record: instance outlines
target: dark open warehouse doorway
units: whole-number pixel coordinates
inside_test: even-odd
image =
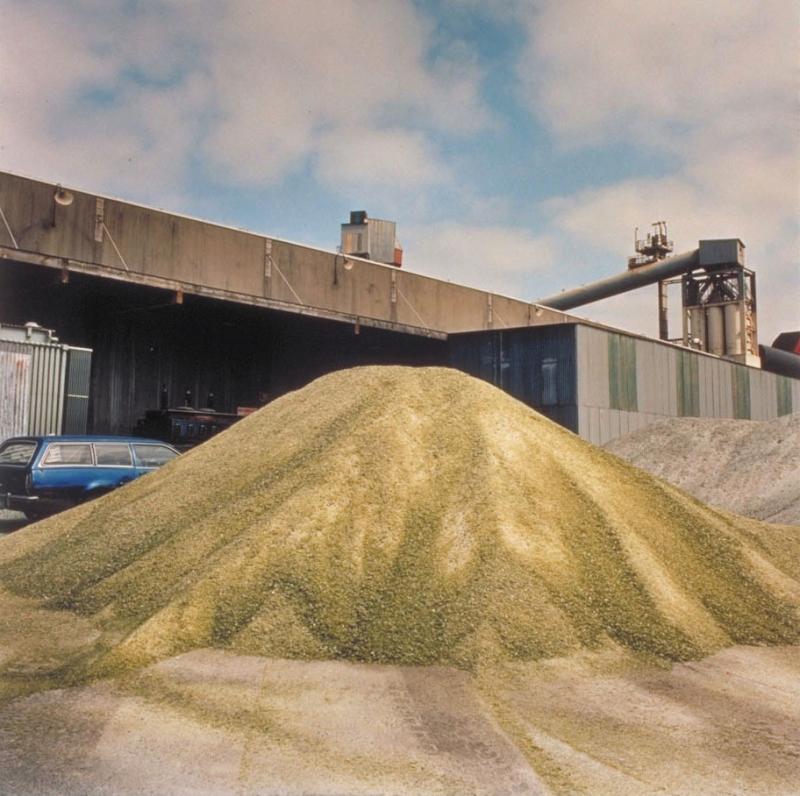
[[[32,321],[54,330],[64,343],[93,349],[88,431],[95,433],[129,434],[147,410],[158,409],[165,397],[170,406],[182,405],[189,394],[197,406],[206,406],[211,393],[216,410],[234,413],[238,407],[257,407],[328,372],[363,364],[446,365],[447,345],[444,340],[282,312],[70,272],[61,272],[47,267],[4,261],[0,266],[0,322],[20,325]]]

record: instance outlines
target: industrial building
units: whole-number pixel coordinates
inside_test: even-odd
[[[55,332],[61,344],[92,353],[89,387],[64,388],[67,394],[90,396],[84,403],[86,429],[98,433],[130,433],[149,411],[188,408],[232,415],[246,412],[331,370],[362,364],[453,365],[495,383],[591,441],[600,443],[664,416],[692,416],[768,418],[800,409],[800,381],[792,375],[796,355],[783,352],[789,359],[782,376],[756,367],[763,350],[757,346],[754,282],[744,267],[741,241],[703,241],[693,253],[646,257],[623,275],[531,303],[401,270],[395,225],[356,211],[342,228],[341,251],[326,251],[6,173],[0,175],[0,324],[25,330],[31,321]],[[685,324],[680,342],[654,340],[577,318],[565,310],[618,291],[676,278],[683,280]],[[28,431],[57,432],[67,429],[63,418],[76,416],[64,412]],[[1,379],[22,378],[4,364]]]
[[[632,334],[577,321],[543,327],[460,334],[450,336],[451,365],[493,383],[593,443],[598,445],[668,417],[704,417],[767,420],[800,410],[800,380]]]

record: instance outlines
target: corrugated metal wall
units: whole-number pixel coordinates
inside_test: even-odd
[[[635,339],[617,334],[608,334],[609,391],[609,408],[627,411],[638,411],[637,390],[636,355]]]
[[[69,431],[64,426],[64,416],[68,360],[73,350],[79,353],[76,363],[75,384],[87,383],[91,362],[91,351],[86,349],[71,349],[67,345],[0,340],[0,439],[23,434],[39,435],[65,433],[83,433],[86,429],[86,409],[84,405],[82,423],[78,407],[72,407],[72,424]]]
[[[688,351],[675,350],[675,355],[677,359],[677,400],[678,416],[690,416],[695,417],[700,416],[700,383],[699,362],[697,356]]]
[[[660,416],[675,416],[678,412],[678,398],[675,386],[677,379],[677,359],[673,350],[669,347],[652,345],[647,340],[635,339],[637,355],[637,393],[639,413],[648,418],[656,418]]]
[[[575,326],[570,324],[450,335],[449,342],[451,365],[497,386],[564,426],[577,431],[578,423],[576,397]]]
[[[30,402],[30,371],[32,354],[19,344],[0,340],[0,440],[13,436],[26,430],[28,426]]]
[[[31,410],[27,434],[60,434],[63,413],[64,387],[66,372],[66,348],[61,346],[32,345],[33,352],[30,387],[31,391]]]
[[[367,221],[369,232],[369,253],[371,258],[380,262],[388,263],[393,262],[396,233],[396,226],[395,222],[371,218]]]
[[[778,416],[788,415],[793,413],[792,386],[792,380],[784,376],[778,376],[776,382],[776,407]]]
[[[676,374],[676,359],[671,348],[652,345],[647,341],[589,326],[577,325],[576,332],[578,374],[578,424],[581,436],[596,444],[601,444],[613,438],[636,430],[665,416],[675,415],[677,411]]]
[[[731,388],[733,403],[733,417],[739,419],[751,419],[751,406],[750,389],[751,383],[747,370],[740,367],[734,367],[731,374]]]
[[[800,380],[790,379],[791,383],[792,403],[793,411],[800,411]]]
[[[69,348],[67,359],[66,386],[64,403],[63,434],[85,434],[87,429],[88,408],[90,395],[91,369],[91,361],[92,353],[91,349]]]
[[[665,418],[679,416],[733,418],[766,420],[795,411],[800,405],[800,381],[662,343],[626,335],[595,327],[578,325],[576,330],[577,394],[578,429],[581,436],[597,445]],[[636,398],[634,403],[630,394],[631,378],[635,379]]]
[[[764,371],[748,369],[750,388],[750,417],[754,420],[764,420],[771,419],[777,416],[777,375]]]

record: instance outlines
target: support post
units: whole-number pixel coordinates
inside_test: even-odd
[[[669,340],[668,315],[668,284],[666,280],[660,280],[658,283],[658,306],[659,328],[659,338],[665,341]]]
[[[101,243],[103,242],[104,216],[104,210],[105,200],[100,197],[96,197],[96,204],[95,223],[94,232],[94,238],[95,242]]]
[[[272,239],[266,238],[264,242],[264,265],[263,288],[263,295],[268,298],[272,295],[271,287],[272,279]]]

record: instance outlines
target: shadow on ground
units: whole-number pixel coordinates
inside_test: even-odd
[[[10,511],[0,510],[0,538],[17,530],[30,523],[22,513]]]

